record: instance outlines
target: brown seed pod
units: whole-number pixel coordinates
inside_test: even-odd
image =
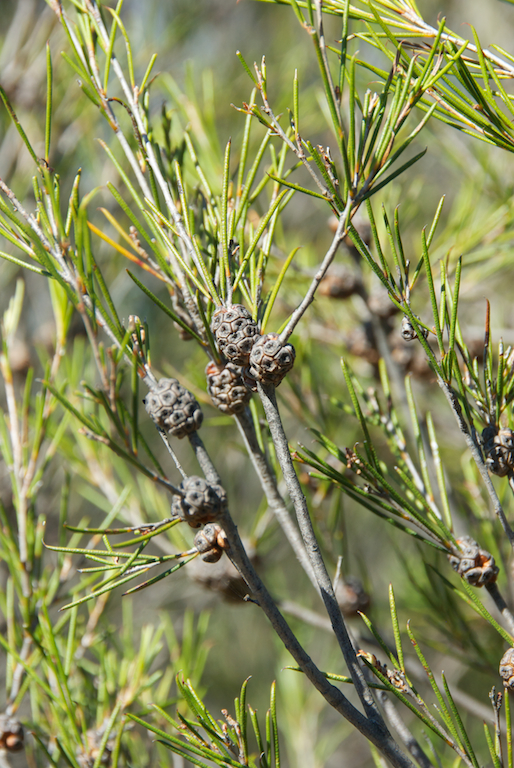
[[[184,492],[184,496],[173,494],[171,508],[172,515],[177,516],[193,528],[197,528],[204,524],[215,521],[226,504],[226,494],[221,485],[210,483],[203,478],[196,476],[190,476],[181,482],[179,488]]]
[[[9,752],[16,752],[21,751],[24,747],[24,730],[22,724],[17,720],[4,714],[5,715],[0,715],[0,748]]]
[[[250,362],[249,367],[245,369],[245,382],[250,389],[255,390],[257,381],[266,384],[273,384],[275,387],[279,385],[285,376],[293,368],[295,357],[295,349],[290,343],[282,344],[277,333],[270,333],[259,337],[253,346],[250,356]]]
[[[514,691],[514,648],[510,647],[504,654],[500,662],[499,669],[500,678],[502,678],[504,687]]]
[[[319,284],[318,294],[333,299],[346,299],[359,292],[362,287],[362,283],[359,276],[351,271],[345,266],[334,264]]]
[[[219,524],[209,523],[200,531],[194,536],[194,545],[198,551],[202,556],[202,560],[207,563],[215,563],[220,559],[223,553],[228,547],[228,542],[225,533]]]
[[[336,587],[335,596],[344,617],[349,617],[357,615],[360,612],[366,611],[370,603],[370,598],[364,589],[362,583],[358,578],[351,576],[347,576],[344,580],[340,580]]]
[[[486,461],[486,465],[490,472],[498,476],[503,477],[507,475],[514,470],[514,431],[509,428],[504,428],[498,429],[495,425],[490,425],[483,430],[482,435],[482,439]]]
[[[230,415],[242,412],[251,398],[251,393],[244,383],[242,376],[242,371],[241,367],[229,362],[224,366],[220,366],[213,362],[209,362],[205,370],[207,378],[207,389],[215,406],[223,413]]]
[[[471,537],[466,536],[456,540],[458,546],[460,551],[448,556],[449,561],[452,567],[468,584],[478,587],[494,583],[498,577],[499,569],[495,563],[494,557],[488,552],[480,547]]]
[[[143,402],[147,412],[155,423],[163,429],[168,431],[175,437],[180,439],[198,430],[202,424],[203,416],[200,406],[195,397],[174,378],[166,379],[159,379],[157,387],[148,394]]]
[[[370,293],[367,303],[369,310],[374,314],[384,320],[387,320],[392,317],[400,311],[392,302],[390,299],[388,291],[380,284]]]
[[[242,305],[236,304],[229,307],[220,307],[214,312],[211,325],[211,329],[214,335],[220,351],[226,359],[238,365],[247,365],[249,360],[251,350],[255,341],[259,334],[258,326],[247,309]]]

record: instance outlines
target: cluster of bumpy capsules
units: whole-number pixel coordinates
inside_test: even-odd
[[[277,334],[272,333],[261,335],[256,322],[245,307],[236,304],[229,307],[220,307],[213,313],[212,330],[223,360],[221,364],[210,362],[206,369],[208,391],[214,403],[222,413],[236,414],[244,410],[258,381],[278,386],[294,363],[295,351],[291,343],[282,344]],[[217,562],[227,547],[225,535],[216,521],[227,506],[226,493],[221,486],[197,476],[190,476],[182,481],[178,493],[172,496],[171,513],[193,528],[205,527],[195,538],[195,546],[205,562]],[[180,439],[197,431],[202,424],[203,414],[196,398],[174,378],[160,380],[145,399],[145,410],[160,429]]]
[[[237,304],[227,307],[218,307],[213,315],[211,327],[220,352],[229,364],[241,367],[241,376],[246,386],[254,392],[257,388],[257,382],[278,386],[294,365],[295,353],[294,347],[288,343],[282,344],[277,333],[260,334],[257,324],[244,306]]]
[[[225,491],[220,485],[210,482],[198,476],[189,476],[181,482],[179,488],[180,494],[173,494],[171,508],[172,515],[179,518],[193,528],[205,527],[195,538],[195,546],[206,562],[215,562],[220,558],[227,546],[225,537],[219,525],[212,525],[226,507],[227,500]],[[180,439],[197,431],[202,424],[203,416],[200,406],[194,396],[175,379],[161,379],[145,399],[145,407],[148,414],[159,428]]]

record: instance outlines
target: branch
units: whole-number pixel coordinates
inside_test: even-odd
[[[351,212],[354,202],[350,197],[345,208],[339,219],[339,223],[331,244],[322,262],[320,267],[315,275],[307,292],[299,305],[293,312],[286,326],[280,335],[280,343],[285,344],[296,326],[301,319],[312,302],[313,302],[316,291],[321,281],[325,275],[335,256],[340,244],[348,232]]]
[[[305,497],[296,474],[278,409],[273,385],[262,385],[258,381],[257,385],[278,458],[291,500],[294,506],[303,540],[330,620],[360,699],[369,718],[385,726],[375,701],[367,684],[358,661],[335,596],[332,583],[324,563],[312,525]]]
[[[514,532],[508,522],[486,466],[484,462],[481,450],[476,440],[471,433],[462,414],[462,408],[453,389],[438,375],[438,382],[445,395],[448,402],[455,416],[460,430],[463,434],[469,449],[478,468],[490,497],[493,504],[494,510],[507,536],[512,547],[514,548]]]
[[[247,407],[244,412],[235,416],[238,427],[268,503],[303,569],[306,573],[315,589],[319,592],[318,584],[298,529],[293,522],[283,499],[277,488],[276,480],[269,466],[265,456],[260,449],[257,439],[252,418]]]
[[[331,706],[380,750],[395,768],[414,768],[413,764],[401,751],[389,732],[382,719],[368,719],[356,709],[340,690],[329,682],[300,644],[284,618],[249,560],[230,513],[226,509],[219,519],[230,546],[229,554],[231,560],[243,577],[252,592],[252,598],[263,610],[275,631],[288,651],[309,680]]]

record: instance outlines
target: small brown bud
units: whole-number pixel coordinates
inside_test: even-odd
[[[487,551],[479,547],[477,543],[471,537],[467,536],[456,540],[459,550],[448,556],[449,561],[452,567],[468,584],[478,587],[494,583],[498,577],[499,569],[495,563],[494,557]]]

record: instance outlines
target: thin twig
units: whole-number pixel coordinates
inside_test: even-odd
[[[385,691],[377,690],[377,696],[383,708],[389,722],[399,735],[411,755],[422,768],[434,768],[433,764],[424,752],[416,739],[406,725],[399,713],[394,703]]]
[[[508,522],[484,461],[480,448],[477,442],[473,437],[463,416],[461,406],[453,389],[438,375],[438,382],[456,418],[459,428],[463,435],[474,460],[481,475],[494,507],[494,511],[499,519],[512,547],[514,548],[514,532]]]
[[[383,721],[366,681],[352,645],[338,604],[334,593],[333,586],[323,560],[313,528],[305,497],[296,474],[278,409],[276,401],[274,385],[263,385],[258,381],[257,386],[280,465],[297,518],[304,543],[319,586],[322,597],[336,637],[342,651],[356,689],[368,717],[372,720]]]
[[[505,624],[510,634],[514,636],[514,618],[506,602],[500,592],[497,583],[486,584],[486,589],[495,603],[497,608],[501,614]]]
[[[284,501],[278,490],[275,478],[264,455],[259,447],[252,418],[248,408],[244,412],[236,415],[235,419],[269,506],[282,529],[300,563],[315,589],[319,591],[318,584],[298,529],[292,520]]]
[[[184,479],[187,478],[187,473],[185,472],[169,442],[168,435],[166,431],[157,425],[157,429],[162,440],[165,445],[167,450],[175,464],[176,467]]]
[[[247,555],[229,511],[225,510],[220,518],[220,522],[226,534],[230,547],[230,558],[245,580],[252,592],[251,599],[261,607],[277,634],[306,676],[327,702],[378,748],[396,768],[413,768],[413,764],[401,751],[387,729],[381,717],[370,719],[363,716],[348,700],[341,691],[329,682],[300,644],[271,597],[264,584],[255,571]]]
[[[313,279],[309,288],[304,297],[298,306],[293,312],[286,326],[280,335],[280,342],[284,345],[314,299],[316,291],[332,262],[341,243],[348,231],[351,211],[354,204],[350,197],[345,208],[339,219],[337,230],[321,264]]]

